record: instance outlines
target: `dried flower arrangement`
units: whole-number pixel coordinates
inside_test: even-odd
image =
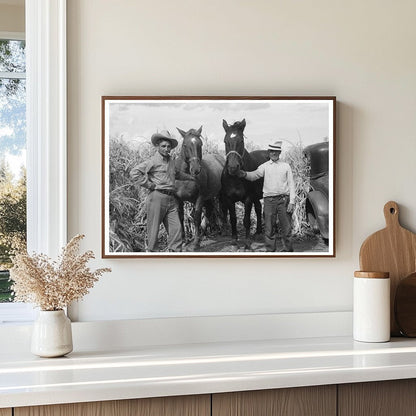
[[[13,266],[10,272],[10,278],[13,282],[12,288],[15,294],[14,302],[26,302],[35,304],[42,310],[48,311],[59,310],[69,305],[72,301],[80,299],[87,294],[94,284],[104,272],[111,272],[110,268],[103,268],[92,271],[87,267],[87,262],[94,257],[93,251],[88,251],[83,254],[78,254],[80,242],[85,235],[76,235],[63,249],[58,261],[54,261],[44,254],[35,254],[29,255],[26,250],[17,253],[12,260]]]

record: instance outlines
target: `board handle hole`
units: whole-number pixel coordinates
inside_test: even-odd
[[[395,208],[391,207],[393,208],[390,208],[390,212],[391,214],[395,214],[396,210],[395,212]]]

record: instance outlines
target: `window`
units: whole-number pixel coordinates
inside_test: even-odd
[[[26,86],[27,162],[27,246],[29,251],[42,252],[54,258],[66,242],[66,91],[66,0],[25,0],[27,84]],[[4,322],[29,321],[35,314],[31,305],[12,303],[0,303],[0,324]],[[12,39],[0,33],[0,38]]]
[[[0,34],[0,303],[12,302],[8,269],[11,265],[10,256],[13,246],[26,244],[26,63],[25,42],[20,34]]]

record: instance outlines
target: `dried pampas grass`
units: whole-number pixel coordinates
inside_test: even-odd
[[[61,309],[69,305],[72,301],[80,299],[87,294],[94,284],[104,272],[111,272],[110,268],[103,268],[92,271],[87,267],[88,260],[95,258],[93,252],[89,251],[78,255],[80,242],[85,235],[76,235],[63,249],[58,261],[54,261],[44,254],[35,254],[29,255],[26,250],[17,253],[12,260],[13,266],[10,271],[10,278],[13,282],[14,302],[26,302],[35,304],[42,310],[52,311]]]

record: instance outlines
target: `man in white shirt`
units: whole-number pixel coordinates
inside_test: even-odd
[[[265,242],[268,251],[276,251],[276,219],[278,218],[281,226],[283,243],[284,243],[282,251],[287,252],[293,252],[293,245],[291,237],[291,213],[293,212],[295,199],[295,186],[292,171],[288,164],[279,160],[282,147],[282,141],[277,141],[268,147],[270,160],[262,164],[254,171],[250,172],[240,171],[238,175],[252,182],[264,176],[263,194],[264,202],[265,232]]]

